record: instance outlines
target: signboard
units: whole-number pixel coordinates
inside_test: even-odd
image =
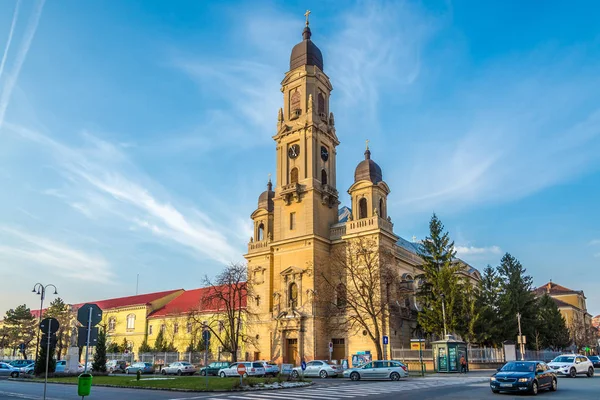
[[[329,352],[332,353],[333,351],[333,342],[329,342]]]
[[[293,367],[293,365],[291,364],[282,364],[281,369],[281,374],[284,375],[290,375],[292,371]]]
[[[364,351],[362,355],[360,351],[359,354],[352,355],[352,367],[357,367],[365,364],[369,362],[371,362],[371,356],[370,354],[363,354],[365,353]]]
[[[526,336],[524,335],[520,336],[517,336],[517,343],[519,344],[523,343],[521,344],[525,344],[527,343],[526,340]]]
[[[246,372],[246,367],[243,363],[239,363],[237,367],[237,373],[241,376],[243,376]]]
[[[383,336],[383,343],[384,345],[388,345],[389,343],[389,337],[387,336]]]
[[[345,359],[343,360],[342,361],[342,367],[344,370],[348,369],[348,361],[349,360]]]
[[[78,340],[77,342],[79,347],[82,347],[86,346],[87,338],[87,327],[79,327],[78,330]],[[90,341],[89,345],[91,346],[95,346],[97,342],[98,338],[98,327],[92,327],[90,333]]]
[[[425,350],[426,346],[425,340],[423,339],[411,339],[411,350]]]
[[[304,361],[301,362],[301,367],[302,371],[305,371],[306,367],[306,362]]]
[[[95,304],[91,304],[87,303],[80,307],[77,313],[77,321],[84,326],[88,326],[89,319],[90,317],[89,313],[92,308],[91,321],[91,326],[95,326],[102,321],[102,310]]]
[[[52,334],[57,332],[60,326],[58,321],[54,318],[46,318],[40,322],[40,330],[45,334]]]

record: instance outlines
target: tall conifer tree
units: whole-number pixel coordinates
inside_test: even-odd
[[[477,295],[477,306],[480,316],[476,324],[475,329],[477,340],[480,344],[496,347],[502,343],[502,332],[500,320],[498,312],[499,308],[498,304],[501,287],[501,280],[494,268],[488,265],[484,270],[481,281],[479,283],[479,289]]]

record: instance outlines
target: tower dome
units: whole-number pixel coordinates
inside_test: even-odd
[[[267,191],[262,192],[259,197],[258,200],[258,208],[261,209],[261,208],[265,209],[269,212],[273,212],[274,208],[273,198],[275,194],[273,190],[272,189],[272,184],[270,180],[269,181],[267,185]]]
[[[323,58],[320,50],[311,40],[311,30],[309,29],[308,16],[307,17],[306,25],[302,33],[303,41],[294,46],[290,58],[290,71],[304,65],[313,65],[318,67],[323,72]]]
[[[382,171],[379,165],[370,158],[371,153],[368,146],[364,154],[365,156],[365,160],[361,161],[356,168],[354,176],[356,182],[363,180],[370,180],[374,185],[382,181]]]

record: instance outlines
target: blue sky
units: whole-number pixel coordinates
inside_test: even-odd
[[[300,41],[305,9],[310,8],[313,39],[324,54],[325,70],[334,84],[332,103],[340,145],[338,149],[338,188],[346,205],[355,166],[361,160],[366,138],[391,190],[389,208],[397,233],[408,239],[425,237],[431,212],[437,212],[455,240],[461,257],[481,269],[488,264],[497,265],[502,254],[507,251],[519,258],[538,285],[550,280],[586,292],[590,312],[600,314],[599,268],[600,260],[600,31],[596,20],[600,7],[597,2],[578,2],[578,8],[561,1],[316,2],[78,1],[5,1],[0,2],[0,119],[0,312],[25,302],[33,308],[39,299],[29,291],[35,282],[55,283],[65,301],[74,302],[134,294],[138,272],[141,292],[199,287],[203,276],[217,271],[224,263],[241,260],[251,233],[250,216],[275,164],[273,135],[282,98],[279,88],[293,45]]]

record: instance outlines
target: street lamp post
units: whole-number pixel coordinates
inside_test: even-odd
[[[44,285],[40,283],[36,283],[33,288],[32,292],[35,293],[36,291],[39,296],[40,294],[40,300],[39,321],[37,322],[41,323],[42,317],[43,304],[45,299],[46,294],[46,290],[49,286],[54,288],[54,295],[58,294],[56,286],[53,284]],[[37,362],[39,350],[40,331],[41,330],[37,329],[37,336],[35,361]]]
[[[446,323],[445,304],[445,294],[442,293],[441,295],[442,301],[442,305],[443,321],[444,339],[446,339],[447,334]]]

